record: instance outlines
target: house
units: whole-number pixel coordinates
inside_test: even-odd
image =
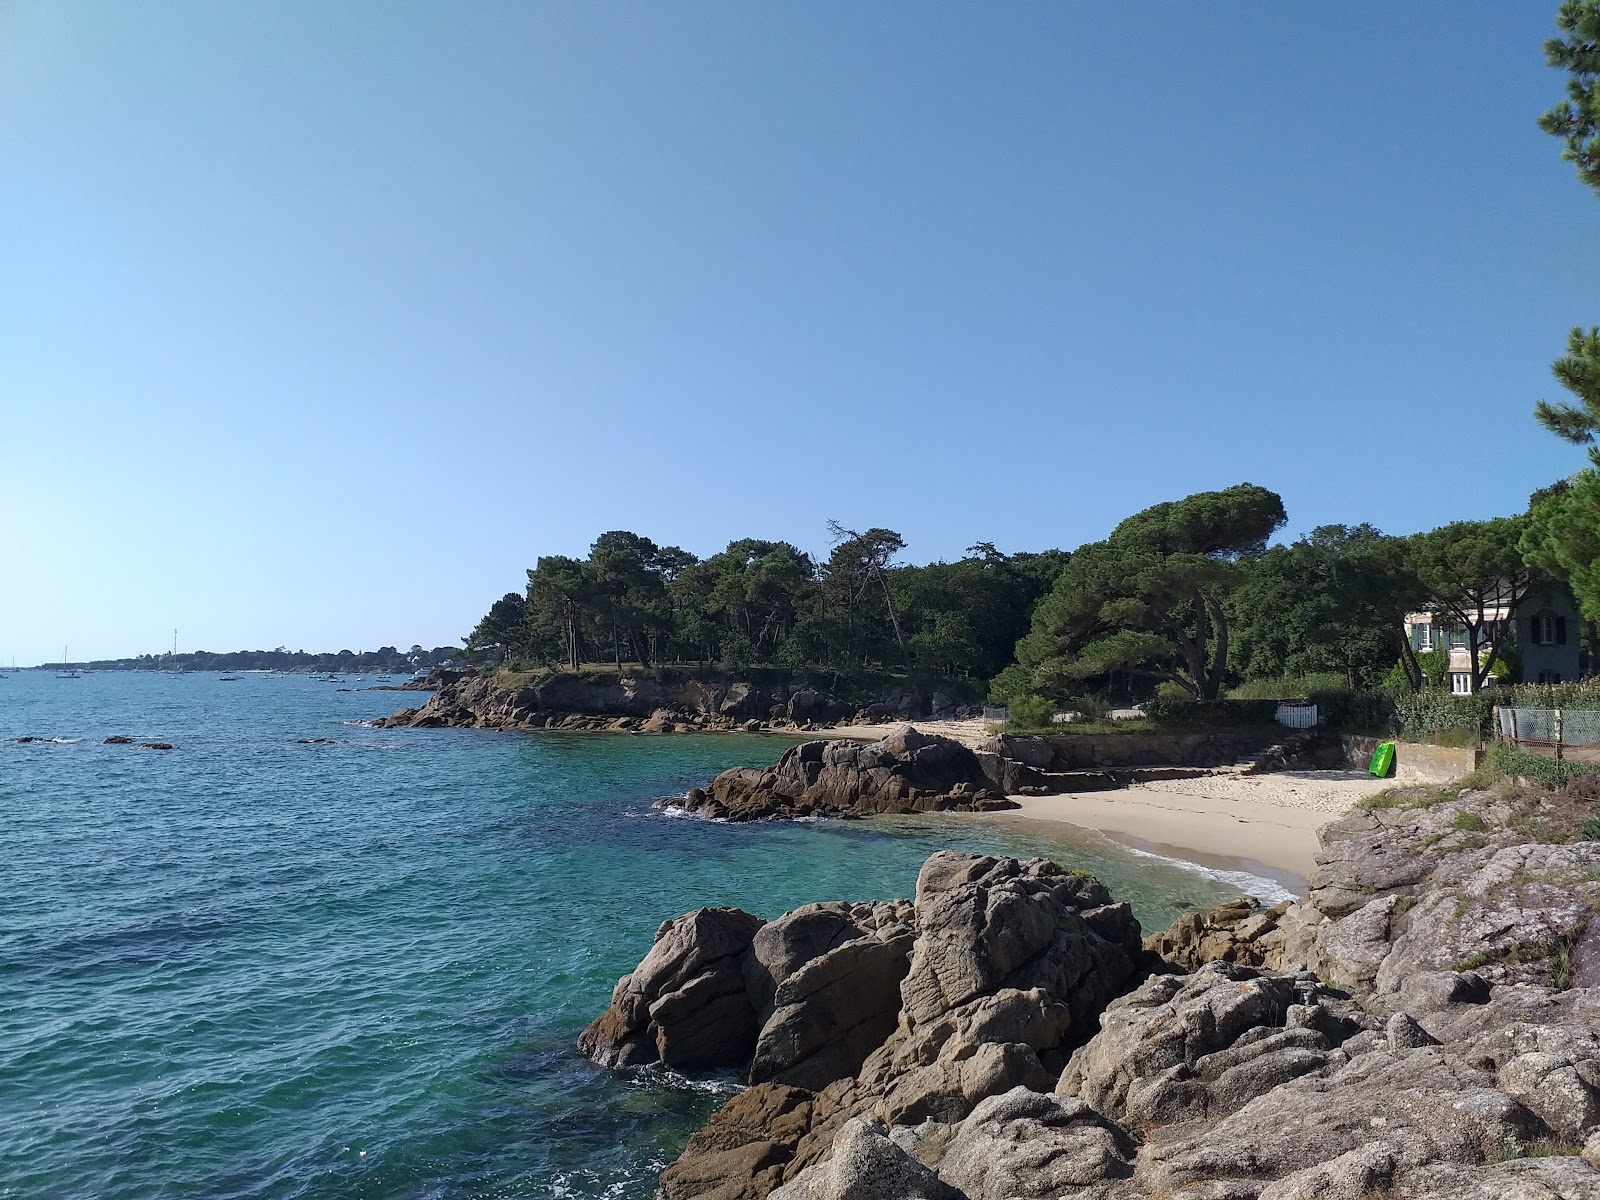
[[[1484,606],[1479,656],[1486,656],[1498,642],[1509,636],[1515,644],[1523,682],[1552,684],[1577,680],[1587,673],[1587,656],[1581,653],[1581,619],[1572,593],[1564,584],[1553,582],[1535,585],[1510,608],[1510,590],[1497,602]],[[1470,694],[1473,690],[1473,677],[1467,628],[1442,624],[1450,619],[1446,612],[1416,612],[1405,617],[1406,635],[1414,652],[1421,654],[1441,649],[1449,652],[1447,679],[1453,694]]]

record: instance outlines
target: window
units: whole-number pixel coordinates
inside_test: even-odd
[[[1533,644],[1544,645],[1566,645],[1566,618],[1550,613],[1535,614],[1530,620]]]
[[[1472,677],[1470,672],[1452,672],[1450,676],[1451,690],[1453,694],[1462,695],[1472,694]]]
[[[1542,685],[1555,685],[1562,683],[1562,678],[1559,671],[1550,671],[1546,670],[1539,673],[1538,682]]]
[[[1433,650],[1433,632],[1431,623],[1423,622],[1415,626],[1417,642],[1417,649],[1422,652],[1429,652]]]

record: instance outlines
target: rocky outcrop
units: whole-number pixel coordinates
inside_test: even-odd
[[[535,675],[506,676],[494,673],[439,671],[426,681],[434,693],[420,708],[403,708],[373,724],[390,727],[448,727],[525,730],[550,728],[655,733],[774,729],[800,730],[847,720],[862,724],[924,718],[952,718],[964,711],[957,696],[907,685],[892,687],[864,706],[848,702],[797,680],[759,684],[710,671],[694,673],[632,674],[625,671],[576,674],[548,671]]]
[[[820,815],[868,816],[877,814],[955,810],[982,811],[1013,807],[974,751],[951,738],[923,733],[908,725],[898,727],[882,740],[868,745],[846,740],[806,742],[787,751],[773,768],[734,768],[719,775],[708,789],[693,789],[683,803],[697,814],[719,819],[742,820]]]
[[[1074,1047],[1091,1036],[1098,1011],[1124,990],[1142,962],[1139,926],[1125,905],[1115,904],[1099,881],[1048,862],[939,853],[919,873],[916,900],[873,905],[812,904],[757,928],[738,957],[749,1019],[758,1026],[746,1067],[751,1086],[717,1112],[661,1178],[665,1197],[765,1195],[783,1180],[794,1181],[795,1194],[862,1178],[861,1171],[832,1167],[799,1179],[808,1166],[828,1161],[839,1136],[878,1168],[899,1160],[853,1120],[860,1117],[897,1126],[962,1120],[983,1100],[1025,1085],[1048,1093]],[[649,1061],[649,1047],[673,1044],[653,1033],[650,1022],[664,998],[691,992],[718,1003],[733,968],[722,916],[713,924],[702,913],[667,924],[639,968],[618,983],[611,1007],[582,1035],[581,1049],[607,1064]],[[729,1025],[745,1047],[743,1013]],[[700,984],[704,974],[725,982]]]
[[[914,926],[910,903],[811,904],[768,923],[737,908],[701,909],[661,925],[652,948],[636,969],[617,982],[609,1008],[580,1034],[579,1050],[604,1066],[629,1066],[655,1062],[679,1068],[739,1067],[752,1082],[771,1081],[817,1088],[854,1071],[893,1029],[899,1009],[898,984],[909,968]]]
[[[849,906],[813,906],[759,928],[741,966],[760,1042],[790,999],[823,991],[795,981],[829,977],[828,956],[855,945],[860,974],[883,970],[889,951],[857,945],[865,936],[911,950],[894,964],[898,1009],[886,1035],[852,1073],[823,1081],[854,1060],[794,1051],[716,1113],[662,1176],[660,1196],[806,1200],[1045,1200],[1145,1200],[1178,1195],[1224,1200],[1442,1200],[1458,1198],[1600,1199],[1600,988],[1590,917],[1600,909],[1600,844],[1558,841],[1560,796],[1500,792],[1401,791],[1328,826],[1306,899],[1270,909],[1242,900],[1189,916],[1142,944],[1133,918],[1095,882],[1044,863],[938,854],[923,867],[914,904],[876,931]]]
[[[1181,972],[1193,971],[1210,962],[1259,963],[1264,961],[1273,942],[1268,935],[1274,934],[1291,904],[1287,901],[1266,910],[1254,898],[1242,897],[1212,908],[1185,914],[1166,930],[1145,939],[1145,948],[1161,958],[1171,969]]]

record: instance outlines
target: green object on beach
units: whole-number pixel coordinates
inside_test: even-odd
[[[1369,772],[1372,776],[1380,778],[1387,777],[1393,767],[1396,749],[1395,743],[1390,741],[1379,744],[1369,764]]]

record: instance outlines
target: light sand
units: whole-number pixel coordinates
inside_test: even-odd
[[[1135,785],[1124,789],[1043,796],[1012,796],[1022,808],[978,817],[995,823],[1026,822],[1031,832],[1042,832],[1042,822],[1059,822],[1099,830],[1140,849],[1217,866],[1224,862],[1276,878],[1298,893],[1314,864],[1317,829],[1348,810],[1355,802],[1392,784],[1351,772],[1288,772],[1258,777],[1224,772],[1194,779]]]

